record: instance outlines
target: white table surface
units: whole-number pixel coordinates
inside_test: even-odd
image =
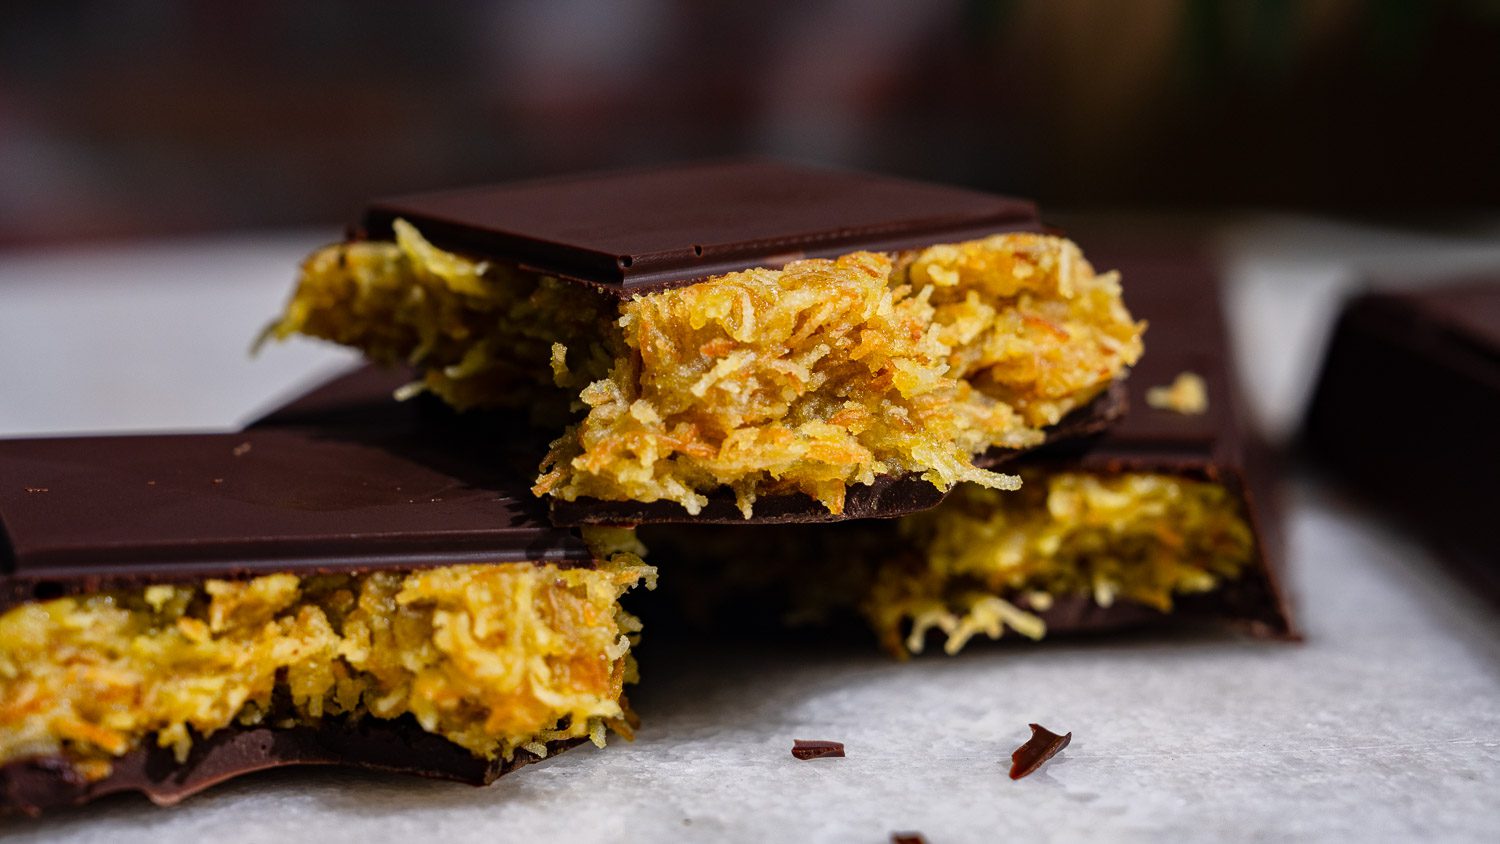
[[[165,811],[128,797],[38,821],[0,822],[0,836],[19,841],[180,842],[319,841],[886,841],[893,830],[920,830],[931,843],[1024,840],[1500,840],[1500,619],[1435,565],[1426,550],[1313,478],[1289,477],[1291,581],[1306,642],[1270,645],[1202,631],[1117,639],[972,646],[960,657],[929,656],[903,664],[845,645],[818,650],[653,641],[649,627],[641,649],[644,683],[631,694],[645,723],[636,742],[579,748],[481,789],[410,778],[320,770],[270,772],[228,784]],[[288,234],[0,255],[0,435],[117,430],[229,428],[354,361],[347,353],[308,342],[271,347],[254,362],[245,356],[250,339],[284,299],[297,260],[327,233]],[[1231,224],[1221,231],[1232,324],[1257,419],[1275,434],[1294,425],[1338,297],[1359,279],[1500,266],[1500,226],[1466,225],[1460,234],[1420,233],[1287,217],[1262,217]],[[1006,778],[1009,754],[1026,736],[1029,720],[1075,733],[1073,744],[1039,773],[1018,783]],[[799,763],[787,753],[792,737],[843,740],[848,759]]]

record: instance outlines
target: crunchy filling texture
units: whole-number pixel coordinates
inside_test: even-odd
[[[1175,596],[1208,592],[1241,574],[1253,556],[1253,535],[1234,497],[1221,485],[1164,475],[1060,473],[1027,476],[1021,493],[1003,496],[981,488],[964,487],[936,509],[901,520],[900,531],[917,553],[880,564],[861,608],[888,650],[896,654],[919,653],[930,630],[945,634],[944,651],[955,654],[976,634],[998,639],[1007,628],[1036,640],[1047,630],[1041,616],[1059,596],[1086,596],[1105,608],[1122,599],[1170,613]]]
[[[943,489],[960,482],[1012,490],[1017,479],[975,467],[973,457],[993,446],[1016,448],[1040,443],[1043,429],[1093,398],[1140,357],[1143,327],[1125,310],[1116,273],[1096,274],[1075,245],[1062,238],[1033,234],[1005,234],[896,255],[863,252],[717,276],[689,286],[613,302],[580,286],[466,259],[431,247],[410,225],[397,221],[395,243],[355,243],[328,247],[309,258],[284,317],[267,331],[273,338],[302,333],[358,347],[379,362],[410,362],[425,367],[425,386],[459,407],[487,404],[571,404],[583,417],[553,446],[534,488],[539,495],[645,501],[670,500],[696,514],[713,491],[729,488],[747,517],[757,496],[801,491],[840,514],[847,486],[885,475],[916,473]]]
[[[545,756],[548,741],[587,737],[602,745],[606,726],[630,736],[622,684],[635,681],[635,662],[628,651],[641,625],[617,604],[621,594],[642,580],[654,586],[654,571],[631,554],[619,554],[591,569],[527,563],[453,566],[416,571],[304,577],[280,573],[242,581],[210,580],[200,585],[156,585],[132,592],[105,593],[24,604],[0,615],[0,765],[20,758],[67,753],[91,777],[107,776],[110,760],[149,740],[185,759],[194,738],[234,724],[296,725],[332,716],[395,718],[410,714],[425,728],[484,758],[511,758],[518,748]]]

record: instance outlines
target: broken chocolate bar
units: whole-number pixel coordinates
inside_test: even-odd
[[[1495,479],[1500,473],[1500,276],[1464,279],[1417,290],[1366,293],[1348,301],[1334,331],[1305,424],[1305,441],[1313,455],[1351,488],[1416,530],[1483,591],[1500,600],[1500,534],[1492,525]]]
[[[1041,449],[1010,464],[1026,481],[1018,492],[996,492],[966,484],[932,509],[893,522],[763,529],[707,526],[643,527],[640,534],[655,563],[673,572],[666,592],[697,619],[744,625],[746,612],[776,606],[793,623],[819,624],[857,613],[872,626],[887,649],[898,656],[922,651],[930,635],[941,635],[946,652],[955,653],[976,636],[995,638],[1010,630],[1028,636],[1105,631],[1190,617],[1229,621],[1258,636],[1290,636],[1290,622],[1277,584],[1281,546],[1269,467],[1242,419],[1212,270],[1196,259],[1167,256],[1123,259],[1116,263],[1132,275],[1131,306],[1149,321],[1153,344],[1128,381],[1132,409],[1120,424],[1093,438]],[[1182,373],[1192,373],[1193,401],[1148,403],[1143,396],[1154,387],[1176,383]]]
[[[1029,727],[1032,733],[1029,739],[1012,753],[1012,766],[1009,773],[1010,779],[1017,780],[1027,776],[1039,769],[1046,762],[1070,744],[1072,736],[1071,732],[1061,735],[1056,734],[1033,722]]]
[[[832,520],[907,512],[927,506],[959,482],[1009,490],[1017,481],[995,470],[1000,458],[1108,424],[1119,412],[1108,390],[1141,354],[1140,326],[1123,306],[1117,274],[1096,272],[1071,241],[1041,233],[1030,203],[974,192],[838,171],[749,160],[559,179],[404,198],[372,205],[355,239],[320,250],[305,262],[295,293],[267,336],[309,335],[358,348],[378,364],[416,366],[421,376],[404,392],[429,391],[457,408],[520,406],[553,441],[536,474],[534,491],[555,501],[562,521]]]
[[[618,596],[653,573],[632,554],[589,545],[574,532],[553,528],[533,497],[490,469],[480,443],[450,438],[440,446],[389,419],[377,426],[270,427],[240,434],[0,440],[0,736],[0,809],[33,813],[119,791],[137,791],[166,804],[233,776],[279,765],[336,764],[401,771],[478,783],[585,739],[602,742],[606,726],[630,733],[623,683],[634,681],[628,646],[639,624],[619,607]]]

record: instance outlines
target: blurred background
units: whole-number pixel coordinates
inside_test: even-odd
[[[217,3],[56,0],[0,6],[0,246],[345,222],[370,195],[566,171],[751,152],[881,170],[1034,196],[1048,208],[1220,209],[1269,207],[1408,219],[1497,207],[1500,185],[1500,0],[1138,0],[963,0],[712,3],[683,0],[522,0],[500,3],[295,2]]]

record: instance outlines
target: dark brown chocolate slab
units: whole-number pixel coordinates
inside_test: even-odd
[[[15,812],[36,816],[44,812],[83,804],[114,793],[139,792],[158,805],[168,806],[229,779],[267,769],[290,766],[329,765],[394,772],[482,785],[540,758],[522,749],[510,760],[477,758],[465,749],[420,728],[410,716],[394,720],[364,718],[351,721],[332,719],[321,725],[284,728],[233,726],[196,739],[186,761],[177,763],[172,750],[149,743],[115,760],[110,775],[90,783],[66,757],[56,756],[20,760],[0,766],[0,814]],[[548,743],[549,757],[583,740]]]
[[[996,232],[1040,229],[1035,205],[1027,201],[957,188],[847,171],[755,159],[722,161],[546,179],[393,198],[372,203],[365,215],[362,226],[367,237],[388,238],[395,218],[407,219],[437,246],[630,295],[750,267],[778,266],[803,257],[830,257],[856,250],[893,251],[985,236]]]
[[[1304,440],[1313,457],[1353,491],[1418,532],[1482,592],[1500,601],[1500,533],[1494,526],[1495,481],[1500,475],[1500,272],[1487,277],[1457,279],[1421,290],[1374,292],[1356,296],[1346,304],[1333,334],[1304,427]]]
[[[1029,727],[1032,732],[1032,736],[1012,753],[1012,765],[1009,775],[1012,780],[1018,780],[1033,773],[1054,756],[1070,744],[1072,736],[1071,732],[1061,735],[1056,734],[1033,722]]]
[[[229,434],[81,437],[0,441],[0,608],[35,598],[209,577],[240,577],[280,571],[319,573],[415,568],[462,563],[537,561],[588,563],[591,558],[581,538],[547,523],[544,510],[512,471],[478,444],[397,425],[368,428],[277,428]]]

